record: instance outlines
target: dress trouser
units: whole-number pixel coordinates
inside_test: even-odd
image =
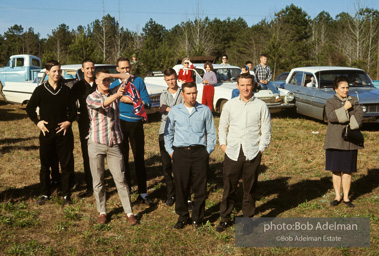
[[[179,221],[188,221],[189,217],[188,206],[188,201],[187,201],[190,191],[190,185],[192,185],[192,190],[194,194],[192,216],[192,220],[199,222],[204,218],[205,212],[205,202],[207,195],[206,191],[207,181],[207,171],[209,155],[205,147],[203,146],[196,146],[189,149],[187,148],[174,147],[173,160],[173,168],[176,197],[175,210],[179,217]]]
[[[91,191],[93,189],[91,172],[90,168],[88,150],[88,139],[85,138],[88,136],[90,123],[86,120],[84,120],[86,121],[80,120],[84,118],[80,117],[78,122],[80,138],[82,153],[83,162],[86,186],[87,191]]]
[[[172,167],[171,158],[169,154],[167,152],[164,145],[164,134],[159,134],[159,144],[161,156],[162,166],[164,178],[166,185],[167,194],[167,198],[170,198],[175,197],[175,191],[174,180],[172,174]]]
[[[119,145],[107,146],[108,145],[98,144],[94,143],[92,140],[88,140],[88,148],[90,163],[90,167],[93,179],[93,188],[97,206],[98,213],[106,212],[106,191],[104,185],[104,159],[107,159],[108,166],[111,173],[117,189],[122,205],[124,209],[125,213],[132,213],[131,203],[128,185],[125,183],[124,174],[124,168],[123,157]]]
[[[121,119],[121,127],[124,137],[121,145],[121,149],[124,157],[125,173],[125,178],[127,183],[130,188],[130,180],[131,180],[130,176],[129,159],[129,141],[134,157],[135,169],[139,193],[147,193],[147,177],[145,165],[144,160],[144,136],[143,123],[142,121],[134,122],[128,122]]]
[[[262,154],[259,152],[257,156],[254,159],[246,161],[246,159],[241,146],[241,149],[237,161],[232,161],[225,153],[225,157],[223,169],[223,177],[224,189],[223,194],[222,201],[220,205],[220,209],[221,221],[225,222],[230,221],[230,215],[234,209],[236,198],[236,192],[239,179],[242,177],[243,183],[243,193],[242,208],[244,217],[253,217],[255,212],[255,202],[254,193],[256,189],[257,185],[258,177],[258,168],[260,165]]]
[[[57,134],[56,134],[54,129],[49,129],[50,131],[44,136],[41,131],[39,138],[40,142],[40,152],[41,168],[40,172],[41,194],[44,195],[50,196],[51,193],[50,188],[50,172],[49,168],[53,165],[54,158],[54,154],[56,154],[60,163],[61,167],[62,175],[62,192],[63,196],[71,196],[71,185],[70,178],[74,172],[74,161],[73,152],[74,140],[72,131],[70,126],[67,130],[65,135],[63,135],[63,131]]]
[[[203,88],[202,103],[203,105],[207,105],[210,109],[212,112],[213,110],[213,104],[214,90],[214,86],[212,85],[204,85]]]

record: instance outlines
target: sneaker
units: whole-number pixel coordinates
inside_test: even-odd
[[[101,214],[98,218],[98,222],[96,223],[101,224],[105,224],[107,220],[107,218],[105,214]]]
[[[165,203],[167,206],[172,206],[175,202],[175,198],[173,197],[171,197],[167,199]]]
[[[127,220],[130,225],[133,226],[137,224],[138,224],[138,220],[136,219],[134,215],[130,215],[132,216],[127,216]]]
[[[227,227],[231,226],[232,225],[228,222],[225,222],[221,221],[218,225],[217,227],[216,225],[216,230],[217,232],[221,232],[225,231]]]
[[[181,221],[179,220],[174,226],[174,228],[180,230],[178,229],[183,229],[186,225],[190,224],[190,220],[185,221]]]
[[[42,195],[37,202],[38,205],[44,205],[47,201],[48,199],[49,201],[49,197],[45,195]]]

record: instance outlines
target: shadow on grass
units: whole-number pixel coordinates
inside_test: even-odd
[[[350,198],[352,201],[366,194],[370,193],[376,188],[379,186],[379,169],[369,169],[366,176],[362,177],[359,179],[352,182],[351,188],[350,192],[351,194]]]
[[[39,146],[32,145],[34,146],[5,146],[1,147],[0,151],[2,154],[11,152],[17,150],[25,150],[23,151],[38,150],[39,148]]]
[[[37,197],[40,193],[40,184],[38,183],[19,188],[17,188],[11,187],[6,189],[0,193],[0,200],[1,202],[5,202],[9,201],[16,202],[26,201],[33,198]]]
[[[15,111],[16,110],[11,108],[13,106],[10,104],[6,105],[10,107],[10,108],[0,108],[0,121],[9,121],[20,120],[26,118],[27,118],[27,115],[25,111],[25,114],[15,113],[14,113]]]
[[[19,142],[22,142],[34,139],[38,139],[38,138],[36,135],[35,137],[25,138],[8,138],[0,139],[0,145],[3,144],[11,144]]]

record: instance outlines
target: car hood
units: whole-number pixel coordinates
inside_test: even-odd
[[[167,90],[167,86],[165,87],[164,87],[160,85],[150,84],[146,84],[147,91],[149,95],[156,94],[160,94]]]
[[[349,91],[349,95],[352,96],[357,97],[359,101],[359,103],[363,104],[366,103],[379,103],[379,89],[372,88],[368,88],[350,87]],[[335,95],[335,91],[333,90],[328,90],[324,92],[326,92],[332,94],[330,95]]]

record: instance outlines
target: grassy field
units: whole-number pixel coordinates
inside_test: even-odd
[[[27,118],[24,107],[6,104],[0,99],[0,255],[280,255],[379,255],[379,146],[379,126],[371,125],[364,127],[363,131],[366,141],[366,147],[358,153],[358,173],[353,176],[351,198],[356,206],[353,210],[341,205],[331,208],[328,203],[334,198],[330,173],[324,170],[324,156],[323,143],[327,125],[317,121],[301,117],[291,112],[272,115],[272,138],[270,147],[264,152],[257,196],[257,217],[368,217],[371,221],[371,248],[235,248],[235,227],[230,228],[225,232],[220,234],[215,232],[215,226],[219,221],[219,207],[222,194],[222,169],[223,155],[218,145],[211,155],[208,186],[209,195],[206,204],[206,225],[197,231],[190,226],[178,231],[172,228],[177,219],[174,208],[165,206],[165,190],[160,162],[158,143],[159,115],[150,116],[150,122],[144,126],[146,142],[145,149],[145,159],[148,176],[148,190],[155,203],[151,208],[135,202],[137,197],[136,186],[132,188],[132,198],[134,210],[140,220],[140,225],[130,227],[127,223],[113,181],[108,171],[106,176],[109,224],[97,225],[97,214],[94,197],[82,200],[77,197],[83,189],[73,192],[74,205],[62,208],[62,200],[55,191],[52,198],[45,206],[37,206],[36,201],[39,194],[39,147],[37,127]],[[75,138],[75,170],[80,181],[84,179],[77,123],[73,124]],[[241,204],[238,204],[234,216],[241,215]],[[220,118],[215,117],[216,127]]]

